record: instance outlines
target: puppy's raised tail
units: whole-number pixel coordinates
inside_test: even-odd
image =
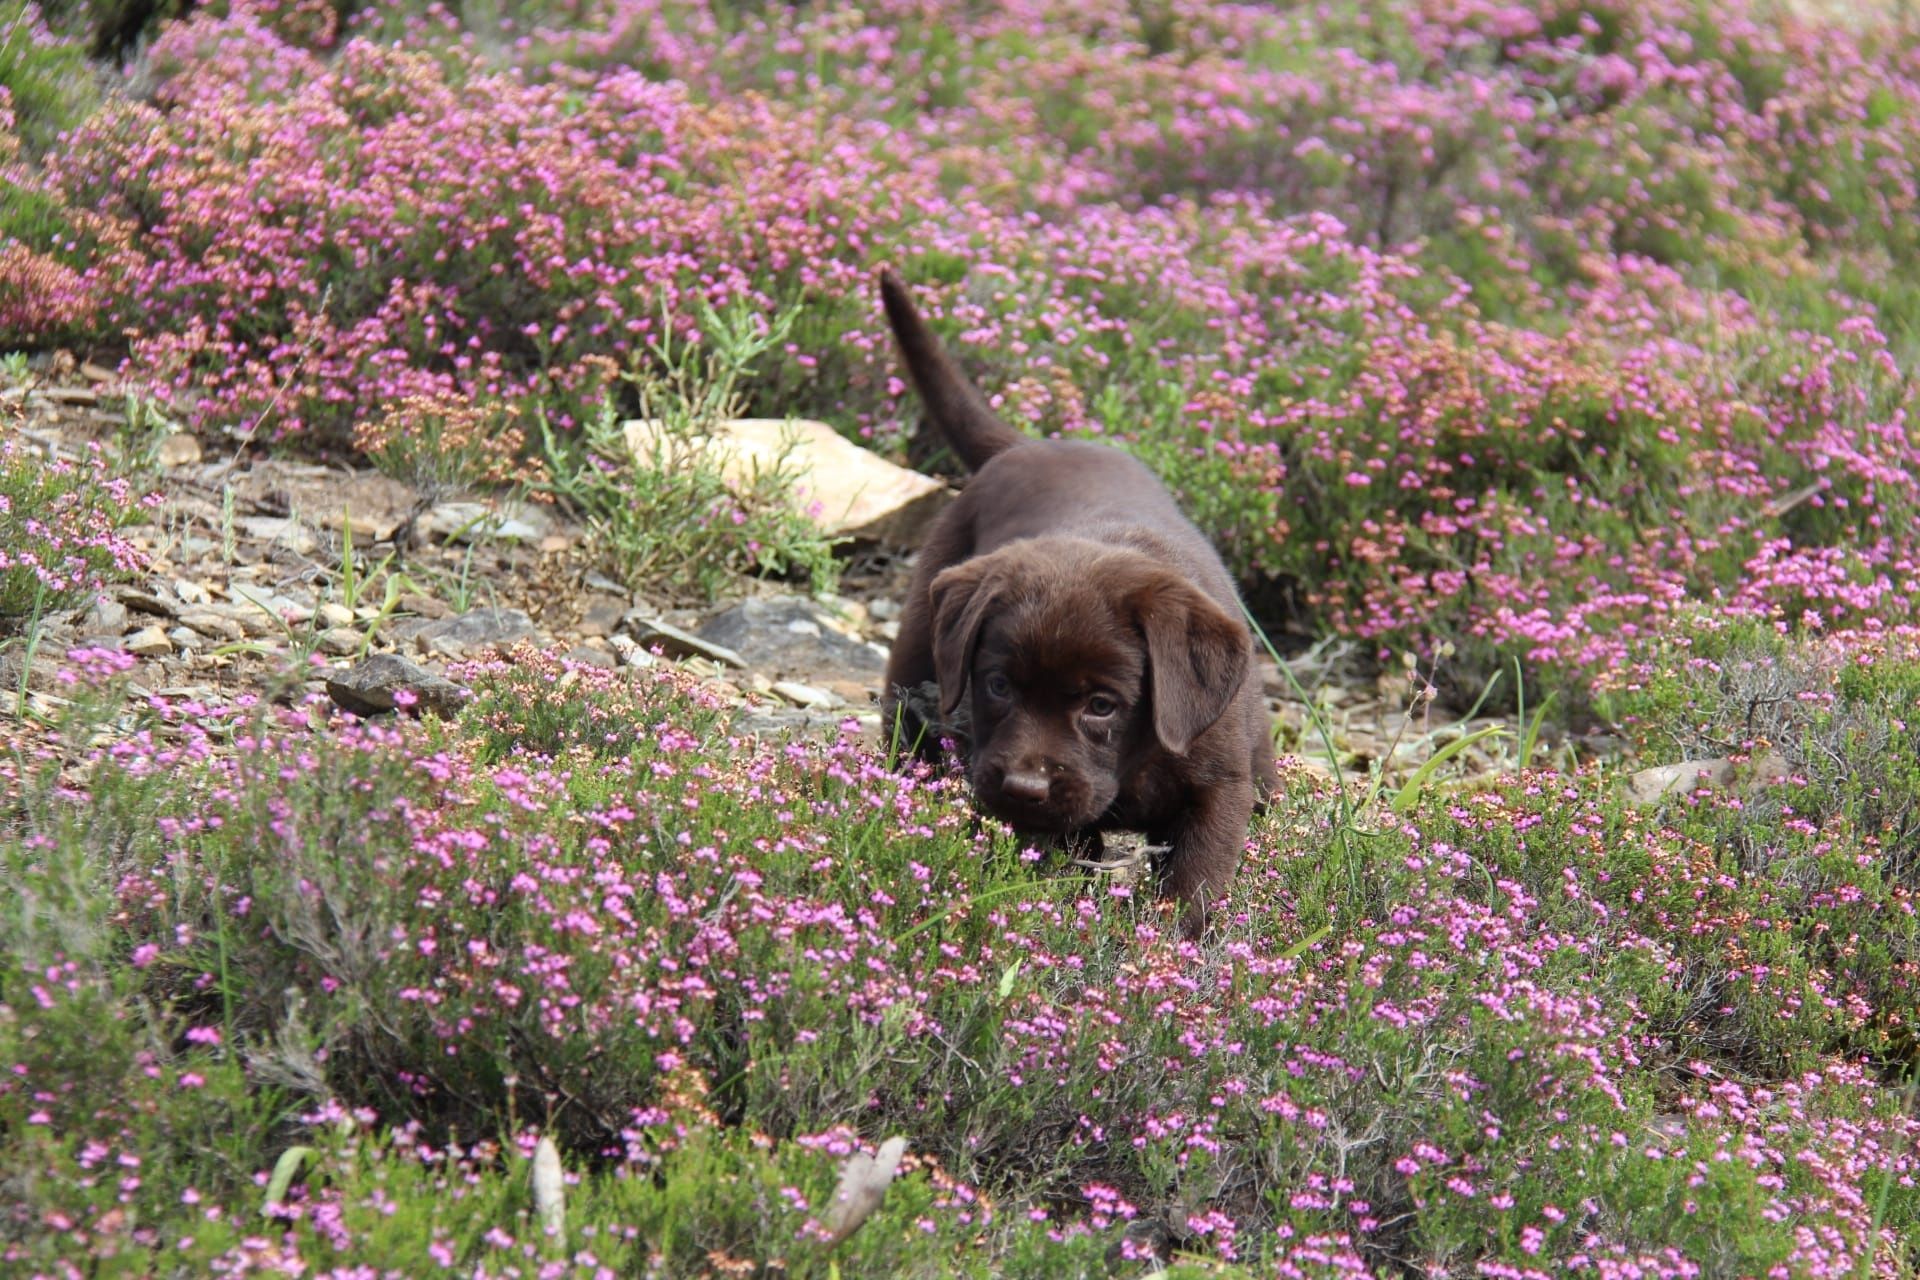
[[[995,415],[984,398],[959,369],[917,311],[903,282],[890,270],[881,271],[880,286],[886,314],[908,372],[933,422],[967,468],[976,471],[998,453],[1024,440],[1020,434]]]

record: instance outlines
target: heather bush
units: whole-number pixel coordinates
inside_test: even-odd
[[[1295,496],[1277,567],[1299,580],[1340,629],[1401,644],[1444,634],[1482,679],[1508,655],[1523,656],[1550,683],[1609,671],[1680,602],[1721,599],[1731,611],[1824,628],[1910,616],[1913,550],[1916,444],[1905,422],[1907,386],[1871,328],[1838,341],[1759,330],[1733,336],[1721,350],[1629,338],[1641,309],[1602,299],[1596,319],[1561,338],[1474,324],[1461,337],[1403,332],[1374,345],[1375,358],[1334,394],[1307,393],[1286,407],[1265,448]],[[1746,396],[1727,393],[1734,366],[1756,387]]]
[[[275,1088],[252,1088],[239,1056],[219,1052],[221,1020],[155,1004],[140,995],[155,949],[139,950],[115,922],[113,886],[126,869],[125,858],[180,802],[167,779],[144,767],[159,745],[140,736],[92,761],[13,743],[0,768],[0,870],[11,888],[0,908],[0,1050],[11,1084],[0,1089],[0,1127],[9,1135],[0,1152],[0,1252],[11,1270],[52,1274],[85,1256],[105,1275],[147,1272],[161,1241],[154,1224],[175,1220],[208,1242],[234,1242],[248,1230],[253,1165],[272,1150],[286,1100]],[[75,698],[60,729],[71,743],[96,739],[122,714],[119,698]],[[119,679],[133,660],[116,652],[81,653],[67,673],[82,696],[95,681]]]
[[[107,584],[133,577],[146,565],[146,555],[120,532],[143,509],[130,480],[110,464],[104,450],[92,444],[81,458],[49,457],[17,435],[0,439],[0,625],[17,624],[23,619],[89,602]]]
[[[870,294],[874,265],[902,265],[981,382],[1034,429],[1095,432],[1137,449],[1168,476],[1247,578],[1380,649],[1456,654],[1449,679],[1467,693],[1518,656],[1535,680],[1581,693],[1677,603],[1743,595],[1735,609],[1787,611],[1810,582],[1816,610],[1904,617],[1912,549],[1910,392],[1896,367],[1914,353],[1914,293],[1891,264],[1911,255],[1914,29],[1894,17],[1842,27],[1789,15],[1643,0],[1583,8],[1136,6],[739,6],[604,2],[457,14],[410,5],[213,7],[161,30],[142,67],[156,101],[110,101],[41,167],[17,167],[19,229],[0,253],[0,327],[12,342],[135,340],[128,369],[194,429],[343,443],[386,449],[420,405],[572,433],[635,403],[610,369],[645,373],[658,345],[698,341],[703,305],[798,318],[738,389],[748,412],[828,417],[886,449],[897,445],[903,400]],[[505,435],[479,473],[511,471]]]
[[[1916,1066],[1913,899],[1920,889],[1914,842],[1920,831],[1920,657],[1912,627],[1877,635],[1790,640],[1761,625],[1694,618],[1686,630],[1642,655],[1639,680],[1606,698],[1606,708],[1631,729],[1650,759],[1731,758],[1744,765],[1735,786],[1675,797],[1661,816],[1678,845],[1634,881],[1665,922],[1685,918],[1700,1006],[1692,1012],[1701,1031],[1770,1067],[1810,1065],[1820,1051],[1868,1055],[1904,1077]]]
[[[698,106],[681,89],[628,74],[607,77],[582,101],[561,85],[532,86],[457,49],[434,54],[354,42],[325,64],[286,45],[248,18],[190,20],[167,33],[152,56],[178,73],[161,93],[167,112],[129,103],[106,107],[49,170],[71,201],[131,220],[163,208],[171,231],[165,247],[147,238],[142,263],[102,265],[90,281],[106,325],[139,331],[134,360],[197,429],[236,429],[264,420],[264,434],[343,439],[354,425],[415,398],[472,397],[529,415],[537,405],[565,427],[601,397],[604,365],[642,355],[668,325],[689,336],[693,299],[770,301],[783,274],[839,257],[841,280],[861,273],[841,247],[886,216],[896,201],[852,138],[827,143],[756,104]],[[203,259],[212,245],[228,247],[248,264],[230,273]],[[289,234],[256,235],[262,217],[289,229]],[[821,215],[827,203],[841,209],[844,225]]]
[[[1800,899],[1801,870],[1702,863],[1701,836],[1619,808],[1606,778],[1537,775],[1397,818],[1367,813],[1362,857],[1343,856],[1338,805],[1306,781],[1292,782],[1261,830],[1215,939],[1196,948],[1138,887],[1056,864],[967,812],[949,778],[890,772],[845,740],[780,747],[732,738],[727,714],[679,676],[561,669],[525,653],[466,673],[480,695],[459,722],[319,725],[309,708],[244,710],[230,752],[215,749],[202,709],[160,700],[79,712],[64,746],[5,765],[10,870],[0,1109],[36,1136],[33,1158],[74,1178],[27,1187],[4,1244],[14,1262],[79,1248],[132,1270],[255,1265],[532,1272],[546,1258],[668,1275],[773,1266],[803,1273],[1098,1275],[1125,1255],[1324,1274],[1559,1272],[1592,1265],[1675,1274],[1855,1274],[1874,1250],[1888,1275],[1915,1214],[1912,1121],[1836,1030],[1864,999],[1900,1013],[1899,981],[1848,991],[1824,940],[1850,928],[1900,944],[1869,868]],[[913,1154],[879,1216],[838,1249],[820,1237],[838,1156],[899,1132]],[[532,1217],[523,1160],[538,1133],[557,1138],[570,1171],[565,1254]],[[92,1063],[81,1056],[81,995],[128,1043]],[[210,1098],[245,1119],[214,1133],[192,1118]],[[91,726],[131,716],[115,746]]]
[[[6,132],[17,130],[29,153],[37,155],[50,147],[61,132],[82,119],[95,100],[93,76],[82,47],[62,39],[47,26],[40,6],[30,0],[10,0],[0,7],[0,110],[7,114]]]

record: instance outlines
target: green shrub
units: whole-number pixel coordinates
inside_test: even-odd
[[[52,146],[60,133],[80,121],[97,100],[96,86],[83,47],[58,36],[46,26],[40,6],[32,0],[5,0],[0,5],[0,134],[18,134],[29,156],[36,156]]]
[[[86,602],[109,583],[133,577],[145,564],[146,555],[120,532],[138,516],[142,506],[128,478],[116,474],[102,449],[92,445],[80,460],[46,456],[17,437],[0,440],[0,620],[17,621]]]
[[[1821,1053],[1869,1054],[1903,1076],[1920,1064],[1920,931],[1913,910],[1920,883],[1920,652],[1905,633],[1875,639],[1791,640],[1769,627],[1707,620],[1647,654],[1638,684],[1606,696],[1601,706],[1634,734],[1646,762],[1729,757],[1744,764],[1730,785],[1664,802],[1660,816],[1674,843],[1673,856],[1631,881],[1664,921],[1688,921],[1684,944],[1703,1003],[1694,1015],[1716,1038],[1743,1046],[1740,1056],[1810,1069]]]

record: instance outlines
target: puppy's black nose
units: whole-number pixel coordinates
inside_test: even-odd
[[[1002,779],[1001,790],[1010,798],[1024,803],[1037,804],[1045,803],[1050,798],[1051,782],[1047,775],[1042,771],[1013,770],[1007,772]]]

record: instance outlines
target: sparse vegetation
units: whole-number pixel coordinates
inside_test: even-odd
[[[643,372],[628,375],[647,434],[630,437],[610,401],[571,439],[545,427],[543,441],[552,478],[543,488],[583,515],[596,540],[597,553],[610,571],[638,591],[712,599],[743,575],[803,577],[816,591],[831,590],[837,575],[832,540],[814,519],[818,505],[810,503],[785,454],[766,466],[734,459],[716,431],[743,410],[738,388],[758,359],[785,341],[795,314],[783,311],[761,330],[743,309],[722,314],[708,307],[700,319],[704,342],[698,345],[662,338],[651,346]]]

